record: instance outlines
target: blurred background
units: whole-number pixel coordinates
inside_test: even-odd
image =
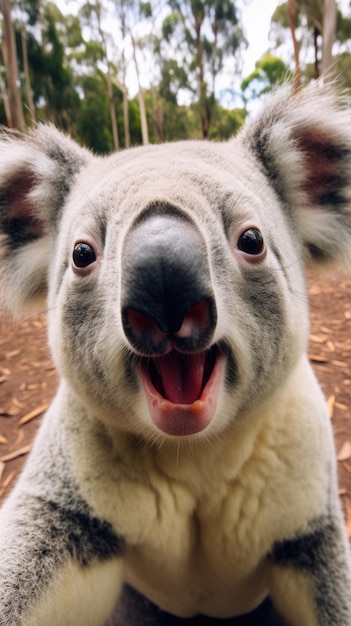
[[[226,139],[237,132],[246,117],[256,110],[267,92],[286,78],[293,80],[296,89],[326,72],[327,77],[337,77],[343,87],[351,91],[351,15],[350,0],[289,0],[283,3],[276,0],[87,0],[2,0],[0,67],[0,123],[14,128],[23,129],[39,121],[52,122],[80,142],[101,154],[135,145],[191,138]]]

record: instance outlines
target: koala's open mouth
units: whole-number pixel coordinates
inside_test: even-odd
[[[220,351],[216,345],[210,349],[194,353],[183,353],[173,350],[165,355],[152,358],[142,358],[137,367],[138,371],[146,396],[151,417],[155,425],[166,434],[179,436],[193,434],[201,431],[208,426],[216,411],[221,384],[223,378],[226,358]]]

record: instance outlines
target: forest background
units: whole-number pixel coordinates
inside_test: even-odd
[[[193,138],[227,139],[238,131],[255,101],[287,78],[294,79],[295,89],[321,76],[336,77],[351,96],[351,2],[330,0],[289,0],[278,5],[271,18],[269,46],[249,76],[243,76],[243,63],[248,44],[242,18],[249,0],[71,0],[65,4],[41,0],[1,0],[0,123],[21,130],[40,121],[51,122],[97,153],[104,153],[134,145]],[[135,77],[136,95],[129,96],[131,68]]]

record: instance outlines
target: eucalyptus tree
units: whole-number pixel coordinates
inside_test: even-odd
[[[95,17],[95,23],[97,30],[97,35],[104,53],[105,76],[107,96],[108,98],[113,139],[114,149],[118,150],[120,146],[116,112],[116,106],[113,87],[113,73],[111,66],[108,43],[108,35],[103,26],[103,16],[104,8],[100,0],[89,1],[80,8],[80,15],[89,25],[91,29],[93,25],[93,20]]]
[[[295,86],[298,90],[301,86],[301,61],[302,51],[305,50],[305,57],[308,58],[307,50],[313,49],[313,77],[318,78],[322,73],[327,79],[332,77],[333,60],[332,55],[332,49],[335,42],[338,12],[335,0],[288,0],[277,7],[272,18],[272,31],[279,32],[279,28],[289,28],[293,45],[295,68]]]
[[[260,98],[267,93],[272,90],[274,86],[282,83],[286,80],[292,78],[292,72],[284,62],[282,59],[269,53],[265,53],[255,64],[254,70],[242,81],[241,86],[244,102],[246,103],[248,99]]]
[[[5,94],[5,88],[2,89],[6,103],[5,110],[7,117],[7,122],[10,127],[22,130],[24,129],[24,121],[22,104],[18,88],[18,62],[14,28],[13,25],[11,0],[2,0],[3,33],[2,50],[3,61],[6,69],[7,85],[7,89]]]
[[[238,9],[234,2],[230,0],[168,0],[169,12],[163,22],[162,32],[164,40],[167,44],[162,52],[163,58],[175,58],[181,66],[185,67],[189,78],[189,82],[196,86],[198,106],[200,114],[202,134],[205,139],[209,135],[212,114],[216,98],[216,82],[219,74],[223,68],[225,61],[229,58],[238,60],[245,42]]]
[[[36,114],[33,96],[28,55],[28,47],[27,42],[28,32],[32,27],[36,27],[40,19],[40,12],[41,8],[40,0],[15,0],[13,5],[14,11],[14,21],[15,29],[20,31],[20,46],[19,55],[21,59],[21,64],[23,69],[24,83],[23,87],[25,103],[29,113],[29,120],[27,114],[27,121],[35,122]]]

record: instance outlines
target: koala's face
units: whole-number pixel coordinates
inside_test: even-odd
[[[249,157],[239,152],[234,159],[229,145],[184,144],[131,151],[93,162],[78,181],[65,207],[53,252],[55,258],[51,275],[49,305],[51,345],[60,371],[86,402],[99,409],[102,418],[119,427],[151,437],[207,436],[235,423],[242,411],[259,403],[285,379],[305,346],[307,330],[303,281],[301,275],[301,249],[271,187]]]
[[[338,101],[330,88],[312,87],[293,97],[283,89],[268,102],[259,118],[247,124],[239,136],[226,143],[190,142],[135,149],[98,159],[53,128],[40,126],[24,137],[0,137],[0,294],[10,308],[26,309],[49,291],[48,305],[51,348],[61,376],[94,416],[110,426],[157,441],[179,441],[215,435],[236,424],[288,381],[291,370],[305,351],[308,327],[303,272],[307,259],[316,264],[338,261],[346,265],[351,260],[351,148],[350,109]]]

